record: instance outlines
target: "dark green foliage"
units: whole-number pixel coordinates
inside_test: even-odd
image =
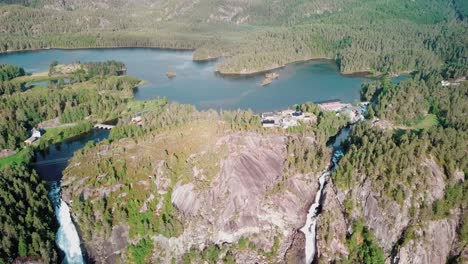
[[[211,264],[219,263],[218,262],[219,256],[220,252],[219,252],[220,250],[218,246],[214,244],[211,244],[209,247],[205,248],[205,249],[202,254],[203,257],[201,258]]]
[[[17,77],[25,75],[25,72],[23,68],[14,65],[6,64],[0,64],[0,82],[7,81],[11,80]]]
[[[111,141],[117,140],[122,138],[131,137],[137,137],[142,136],[144,133],[144,129],[134,124],[130,124],[128,125],[124,125],[120,126],[120,125],[115,127],[111,130],[110,135],[108,139]]]
[[[288,138],[286,147],[287,153],[287,157],[284,170],[283,177],[297,173],[303,173],[301,174],[309,173],[314,172],[312,173],[320,172],[326,169],[326,165],[328,164],[330,155],[330,149],[326,145],[326,141],[318,142],[311,142],[310,139],[303,136],[292,136]]]
[[[24,89],[24,85],[23,83],[15,82],[4,81],[0,81],[0,96],[3,95],[10,95],[14,93],[23,91]]]
[[[85,63],[84,66],[87,70],[88,78],[92,78],[96,76],[117,76],[121,75],[126,72],[125,64],[121,62],[115,61],[108,61],[104,62],[95,62]]]
[[[101,94],[96,91],[88,89],[70,89],[52,90],[51,89],[25,93],[17,93],[9,97],[0,98],[0,109],[2,109],[2,115],[0,115],[0,148],[9,148],[14,149],[21,145],[21,142],[28,137],[27,131],[40,122],[58,117],[62,123],[71,123],[83,120],[90,115],[97,119],[101,119],[108,120],[115,116],[121,111],[125,100],[116,95],[111,95]]]
[[[444,197],[438,201],[434,202],[433,206],[434,216],[439,219],[447,217],[449,214],[451,209],[459,207],[468,205],[468,182],[466,181],[462,183],[458,182],[454,183],[453,185],[446,188]]]
[[[362,221],[358,221],[353,223],[353,229],[351,237],[347,241],[347,245],[350,252],[347,262],[352,263],[370,263],[375,264],[384,263],[385,258],[383,250],[376,244],[373,236],[367,228],[363,225]]]
[[[48,198],[48,191],[45,183],[40,180],[36,172],[22,165],[13,165],[0,170],[0,244],[0,262],[11,263],[17,256],[37,256],[42,258],[45,263],[53,263],[57,261],[57,256],[54,245],[55,233],[57,226],[54,216],[52,205]]]
[[[49,66],[49,76],[50,76],[54,73],[54,69],[58,64],[58,62],[59,61],[55,60],[51,62]]]
[[[86,121],[82,121],[74,126],[62,129],[55,129],[46,131],[41,138],[39,145],[39,149],[46,149],[51,144],[61,142],[67,139],[83,134],[92,130],[93,126],[92,122]]]
[[[315,126],[311,126],[318,142],[326,143],[331,137],[337,135],[341,128],[347,125],[349,121],[348,117],[342,115],[338,115],[334,112],[328,111],[323,111],[318,105],[311,103],[304,103],[299,106],[299,110],[305,112],[314,114],[317,118],[317,123]]]
[[[468,82],[463,82],[459,85],[444,87],[440,84],[441,77],[436,73],[431,73],[427,75],[419,75],[410,80],[403,81],[398,85],[394,85],[388,81],[384,81],[381,83],[374,82],[363,85],[361,96],[366,99],[374,98],[375,104],[373,108],[377,117],[408,126],[412,126],[429,114],[434,114],[444,127],[452,127],[460,129],[468,129],[468,117],[466,114],[468,111]]]
[[[153,250],[153,241],[149,238],[145,239],[141,239],[136,245],[130,245],[129,247],[129,251],[133,259],[133,262],[139,264],[144,264],[149,262],[149,257],[150,257]]]
[[[133,97],[133,91],[139,82],[141,81],[137,79],[132,77],[126,76],[121,76],[119,77],[97,77],[93,80],[97,83],[98,87],[97,86],[98,90],[103,91],[122,91],[126,92],[129,97]]]
[[[414,183],[423,178],[428,173],[419,166],[425,159],[431,157],[451,175],[459,169],[466,172],[468,168],[468,161],[463,152],[468,146],[468,135],[464,132],[449,128],[439,128],[419,133],[415,133],[408,131],[402,131],[398,136],[386,131],[381,131],[377,128],[371,128],[369,124],[363,123],[355,126],[350,137],[348,151],[341,161],[339,169],[333,174],[335,182],[340,188],[349,189],[358,181],[362,175],[366,175],[372,181],[375,191],[384,193],[388,196],[401,203],[405,196],[403,185]]]

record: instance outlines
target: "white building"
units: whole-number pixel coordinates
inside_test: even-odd
[[[441,83],[441,85],[445,87],[450,86],[450,82],[445,80],[442,80]]]
[[[41,131],[35,128],[34,127],[31,131],[31,137],[25,140],[24,143],[28,144],[29,145],[33,143],[38,140],[41,136]]]
[[[41,133],[40,130],[39,130],[35,128],[34,127],[31,131],[32,137],[39,138],[41,137]]]

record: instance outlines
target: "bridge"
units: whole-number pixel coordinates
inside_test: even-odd
[[[94,128],[99,129],[111,130],[111,129],[115,127],[114,125],[100,124],[96,124],[95,123]]]

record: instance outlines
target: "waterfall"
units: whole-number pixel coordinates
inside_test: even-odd
[[[335,141],[332,146],[333,146],[333,155],[331,160],[332,164],[331,168],[320,176],[319,181],[320,187],[316,194],[314,202],[309,209],[307,216],[306,224],[300,230],[305,234],[306,240],[305,250],[306,260],[306,264],[312,263],[315,256],[316,246],[316,227],[317,221],[319,214],[319,210],[321,203],[321,199],[323,192],[324,187],[332,171],[336,170],[338,167],[338,162],[344,155],[340,147],[342,142],[348,137],[351,128],[343,128],[335,139]]]
[[[342,128],[338,135],[336,137],[332,145],[333,151],[331,162],[331,166],[328,171],[325,172],[320,176],[319,181],[320,187],[316,194],[314,202],[309,209],[307,216],[306,224],[299,230],[305,234],[306,242],[305,248],[306,264],[312,263],[314,259],[316,251],[316,228],[317,220],[319,216],[319,211],[321,199],[323,192],[324,187],[331,173],[337,169],[338,169],[338,164],[340,160],[344,155],[341,145],[348,137],[354,124],[350,125],[352,126]],[[364,114],[367,109],[367,105],[362,105],[360,111],[360,118],[357,122],[365,120]]]
[[[63,262],[65,264],[80,264],[84,263],[83,255],[82,255],[78,233],[70,215],[70,211],[68,205],[61,199],[60,194],[60,182],[53,182],[51,186],[52,187],[49,195],[52,201],[54,207],[55,213],[57,219],[59,224],[59,228],[56,235],[56,242],[58,246],[63,252],[65,255]]]
[[[306,224],[304,226],[301,230],[305,235],[306,239],[305,252],[306,259],[306,263],[312,263],[315,255],[316,233],[316,228],[317,218],[319,214],[320,201],[325,184],[330,174],[331,173],[327,171],[321,175],[319,181],[320,187],[316,194],[314,202],[309,209],[307,216]]]

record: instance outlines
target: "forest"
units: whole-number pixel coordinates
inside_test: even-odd
[[[95,8],[102,4],[99,0],[87,2],[73,1],[51,8],[54,4],[47,1],[37,1],[29,6],[5,5],[0,8],[0,30],[0,51],[48,48],[140,47],[151,47],[195,50],[194,59],[201,60],[222,56],[230,57],[217,66],[221,73],[231,74],[250,73],[280,67],[289,63],[317,58],[326,58],[335,60],[342,73],[365,72],[376,75],[445,68],[449,77],[467,76],[467,5],[462,1],[454,1],[450,4],[443,0],[417,1],[349,1],[343,0],[323,1],[261,1],[255,5],[244,3],[225,3],[220,0],[190,5],[178,12],[179,1],[162,1],[148,8],[157,16],[151,16],[142,8],[147,6],[145,0],[141,0],[126,4],[119,1],[111,4],[108,9]],[[217,12],[217,6],[240,10],[231,20],[222,18]],[[129,12],[140,14],[130,19],[121,19]]]
[[[61,124],[78,122],[92,116],[92,120],[105,121],[118,117],[126,108],[126,103],[132,96],[133,90],[140,81],[128,76],[119,76],[124,66],[121,62],[106,62],[100,63],[84,64],[87,70],[80,69],[72,73],[70,78],[72,83],[84,81],[86,85],[76,89],[71,85],[60,82],[54,85],[52,89],[37,87],[22,93],[15,93],[9,96],[0,97],[0,107],[2,111],[0,118],[0,148],[15,149],[23,145],[22,141],[27,138],[30,129],[43,121],[59,118]]]
[[[423,227],[425,222],[454,217],[454,213],[461,209],[462,219],[467,217],[463,210],[468,203],[468,188],[465,176],[468,171],[468,160],[466,154],[468,143],[467,124],[468,86],[466,82],[449,86],[442,86],[440,81],[443,77],[441,72],[432,72],[428,74],[420,73],[405,81],[395,84],[388,80],[375,81],[363,85],[361,93],[362,99],[373,101],[367,112],[368,121],[356,125],[345,145],[346,153],[340,163],[340,167],[332,175],[334,184],[340,189],[348,193],[344,203],[348,216],[360,210],[362,205],[348,192],[364,181],[370,181],[374,192],[384,199],[389,199],[402,208],[406,205],[410,205],[411,219],[419,219],[410,228]],[[444,175],[444,195],[439,200],[421,199],[415,194],[415,190],[428,190],[431,183],[430,175],[434,175],[434,166],[439,166]],[[462,220],[457,230],[457,239],[465,246],[468,242],[468,223]],[[404,234],[401,244],[416,238],[412,229]],[[390,124],[383,127],[378,126],[381,119]],[[462,261],[462,257],[454,257],[458,261]]]
[[[19,257],[19,259],[27,257],[31,260],[41,259],[46,263],[55,263],[58,259],[57,252],[55,246],[55,234],[57,226],[52,205],[48,197],[48,188],[45,182],[40,179],[36,172],[24,164],[19,164],[0,169],[0,263],[11,263]]]

